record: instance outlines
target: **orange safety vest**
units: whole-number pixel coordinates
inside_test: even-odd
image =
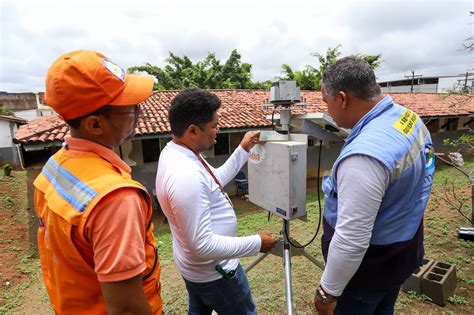
[[[162,305],[160,280],[160,264],[156,247],[156,242],[153,233],[151,198],[142,185],[132,179],[129,173],[92,153],[73,153],[63,148],[50,158],[35,181],[35,208],[40,220],[40,226],[38,230],[38,244],[41,260],[43,277],[54,309],[57,314],[96,314],[107,313],[100,286],[93,266],[86,262],[72,240],[72,227],[77,228],[83,244],[89,244],[84,235],[84,229],[87,219],[99,201],[110,192],[123,187],[134,187],[142,191],[148,203],[145,251],[146,255],[146,269],[143,273],[143,284],[144,292],[154,314],[162,314]]]

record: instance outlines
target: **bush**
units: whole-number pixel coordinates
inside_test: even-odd
[[[14,116],[14,115],[13,111],[7,108],[5,108],[0,106],[0,115],[7,116]]]
[[[10,164],[5,164],[3,167],[3,171],[5,176],[11,176],[11,172],[13,168],[12,167]]]

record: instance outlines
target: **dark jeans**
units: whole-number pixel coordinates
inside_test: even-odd
[[[188,314],[192,315],[211,314],[213,310],[220,314],[237,314],[248,315],[257,314],[255,305],[253,301],[248,281],[245,273],[240,263],[234,275],[230,280],[222,278],[214,281],[203,283],[196,283],[184,279],[189,297],[189,307]]]
[[[337,305],[334,314],[337,315],[353,314],[362,315],[368,314],[386,315],[394,313],[394,306],[401,286],[397,285],[381,291],[366,291],[354,288],[346,288],[341,296],[337,300]]]

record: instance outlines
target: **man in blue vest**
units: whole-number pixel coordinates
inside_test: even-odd
[[[340,127],[352,129],[340,154],[333,166],[332,174],[323,178],[324,210],[322,248],[326,264],[314,301],[318,314],[393,314],[394,306],[401,284],[421,265],[423,256],[423,214],[429,198],[434,170],[434,154],[430,134],[417,114],[393,102],[391,97],[382,95],[374,73],[369,64],[360,58],[352,56],[340,59],[325,71],[322,80],[322,97],[328,108],[328,112]]]

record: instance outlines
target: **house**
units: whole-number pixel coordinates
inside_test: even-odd
[[[16,115],[14,116],[20,117],[29,121],[39,117],[54,114],[54,111],[48,106],[44,104],[44,92],[36,93],[12,93],[0,92],[0,107],[8,109],[12,111]]]
[[[413,76],[413,78],[407,77],[403,79],[379,82],[383,93],[407,92],[422,93],[440,93],[459,92],[474,93],[474,73],[466,73],[465,75],[447,76]]]
[[[154,186],[154,178],[160,152],[171,138],[170,127],[167,118],[167,112],[171,101],[179,91],[156,91],[141,104],[141,111],[135,137],[123,144],[117,152],[132,168],[133,176],[152,191]],[[271,121],[265,117],[273,115],[271,110],[263,109],[263,105],[268,102],[269,91],[260,90],[212,90],[222,100],[222,106],[219,112],[220,131],[217,137],[217,143],[212,150],[204,153],[213,166],[220,166],[239,144],[245,132],[251,130],[271,129]],[[457,95],[442,96],[437,94],[419,93],[415,94],[405,93],[393,93],[394,100],[419,114],[432,133],[436,149],[440,151],[451,149],[443,145],[443,139],[447,137],[454,138],[473,127],[474,105],[474,97]],[[18,129],[14,142],[20,144],[27,165],[41,164],[53,153],[60,148],[64,138],[69,132],[68,126],[57,115],[37,118]],[[327,114],[327,106],[323,103],[320,91],[302,91],[301,96],[308,108],[294,110],[293,113],[323,112]],[[324,143],[321,164],[323,170],[331,167],[341,148],[341,144],[330,144]],[[308,152],[308,177],[315,177],[318,163],[317,159],[319,146],[318,142],[310,138]],[[226,187],[229,193],[235,193],[235,186]]]
[[[21,147],[19,144],[14,144],[13,139],[19,126],[28,122],[25,119],[13,116],[6,116],[0,115],[0,163],[10,163],[16,165],[22,165],[23,161],[21,160],[22,154],[20,153]]]

